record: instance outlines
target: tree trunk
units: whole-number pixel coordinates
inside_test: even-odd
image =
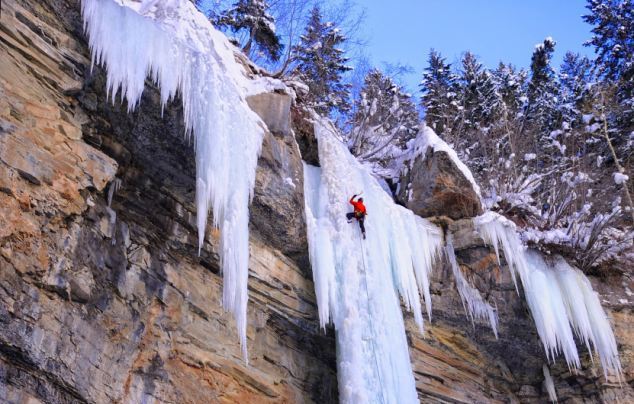
[[[604,113],[602,113],[601,117],[603,121],[603,134],[605,138],[619,173],[625,175],[625,169],[621,165],[615,150],[609,137],[608,131],[607,120]],[[623,187],[627,202],[629,206],[631,218],[634,224],[634,205],[629,189],[628,183],[629,179],[623,183]]]

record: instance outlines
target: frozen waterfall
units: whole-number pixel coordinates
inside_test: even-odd
[[[203,244],[209,211],[213,211],[213,224],[221,230],[220,255],[224,279],[223,306],[235,316],[243,354],[246,360],[246,319],[249,248],[248,209],[255,179],[255,170],[264,132],[259,118],[245,103],[245,90],[249,84],[243,73],[243,68],[235,61],[232,48],[225,36],[214,29],[205,16],[197,11],[194,5],[186,0],[146,0],[138,2],[118,0],[82,0],[82,14],[92,53],[92,63],[105,65],[107,73],[107,89],[114,103],[117,92],[127,100],[128,110],[133,110],[140,102],[145,83],[148,76],[159,86],[162,106],[178,93],[182,100],[187,134],[194,136],[196,157],[196,196],[199,249]]]
[[[412,312],[421,331],[423,326],[420,294],[424,297],[427,314],[431,317],[431,299],[429,293],[429,275],[432,265],[442,250],[442,234],[440,229],[395,203],[378,182],[349,152],[344,144],[337,139],[336,130],[329,122],[316,118],[315,129],[319,149],[320,167],[305,165],[305,192],[309,247],[321,325],[332,322],[336,331],[340,398],[343,403],[377,402],[386,403],[409,403],[418,402],[410,360],[399,295]],[[363,241],[357,222],[348,223],[345,216],[352,208],[348,201],[351,195],[362,192],[369,212],[366,222],[367,239]]]
[[[321,327],[331,322],[336,329],[339,388],[342,403],[378,402],[403,403],[418,402],[401,308],[401,300],[412,313],[419,329],[423,331],[423,305],[430,321],[432,312],[429,279],[433,265],[443,252],[447,255],[467,316],[488,321],[497,337],[497,317],[496,312],[467,281],[457,264],[450,234],[444,250],[442,230],[395,203],[376,178],[351,155],[338,136],[337,129],[327,120],[313,116],[321,167],[304,166],[305,207],[309,247]],[[246,321],[249,248],[248,209],[253,190],[257,161],[264,133],[263,124],[245,101],[246,94],[254,85],[234,58],[232,46],[188,0],[82,0],[82,14],[94,63],[106,66],[108,92],[113,102],[119,92],[131,111],[138,105],[148,76],[158,85],[163,106],[178,93],[182,99],[187,135],[194,137],[196,168],[196,198],[199,249],[203,244],[209,211],[213,213],[213,225],[220,229],[220,255],[224,278],[223,307],[234,314],[244,356],[246,360]],[[513,223],[490,211],[474,220],[479,234],[495,248],[499,260],[501,247],[517,289],[521,284],[549,361],[562,352],[570,368],[581,367],[574,336],[598,355],[605,374],[622,372],[616,343],[609,321],[587,277],[560,257],[547,261],[537,252],[526,252]],[[347,223],[345,214],[353,209],[347,202],[351,195],[363,192],[368,210],[367,239],[363,241],[357,223]],[[457,161],[456,154],[429,129],[427,136],[419,138],[413,150],[418,153],[432,146],[446,151]],[[471,174],[459,160],[457,164],[478,190]]]

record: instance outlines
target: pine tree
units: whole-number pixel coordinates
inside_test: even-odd
[[[428,126],[434,129],[439,136],[450,136],[454,119],[457,113],[456,86],[456,77],[451,71],[451,66],[439,53],[432,49],[429,56],[428,62],[428,66],[425,70],[420,87],[422,95],[421,102],[425,112],[425,120]]]
[[[498,92],[503,102],[502,109],[503,107],[502,115],[510,120],[517,118],[517,114],[524,108],[527,100],[526,93],[527,72],[523,70],[516,71],[515,67],[509,64],[507,65],[501,62],[496,70],[493,72]]]
[[[629,155],[634,152],[634,141],[626,139],[628,135],[634,128],[634,4],[632,0],[589,0],[587,7],[590,13],[584,16],[584,20],[594,26],[592,30],[593,36],[585,45],[593,46],[597,55],[596,63],[600,76],[608,81],[602,87],[613,86],[615,90],[602,91],[602,93],[614,93],[616,97],[612,100],[604,100],[603,104],[612,104],[611,111],[606,111],[610,126],[621,131],[621,135],[615,139],[616,144],[623,150],[623,155]]]
[[[487,127],[492,121],[499,109],[502,101],[497,91],[494,77],[488,70],[484,69],[482,65],[471,52],[466,52],[462,59],[462,65],[457,82],[459,91],[459,104],[461,108],[463,119],[462,129],[473,129]]]
[[[405,148],[408,141],[414,138],[418,132],[419,122],[419,116],[415,104],[412,100],[410,95],[405,93],[402,87],[395,84],[393,80],[377,69],[373,69],[366,75],[360,97],[355,101],[354,115],[350,123],[352,127],[348,143],[351,150],[359,159],[372,162],[378,162],[381,166],[386,167],[392,158],[400,155]]]
[[[559,74],[561,105],[560,113],[564,122],[571,124],[575,121],[580,119],[583,112],[587,113],[590,108],[589,104],[592,102],[591,85],[593,83],[592,62],[585,56],[581,56],[577,53],[567,52],[561,65]]]
[[[293,50],[297,65],[294,71],[310,88],[308,102],[312,104],[316,111],[324,114],[328,114],[335,110],[343,113],[349,110],[349,86],[342,81],[342,74],[352,69],[345,64],[349,60],[344,55],[344,51],[340,48],[346,39],[339,29],[332,22],[323,22],[319,7],[315,6],[312,10],[308,24],[299,44]]]
[[[586,8],[591,12],[583,17],[586,22],[594,26],[592,30],[593,36],[585,45],[594,47],[597,54],[597,62],[603,75],[610,80],[615,81],[621,79],[630,80],[634,78],[634,3],[630,0],[589,0]]]
[[[557,120],[556,112],[558,105],[558,88],[555,73],[550,64],[555,47],[555,41],[551,38],[547,38],[540,44],[536,45],[531,61],[531,77],[528,88],[528,103],[526,109],[526,118],[532,125],[536,131],[544,133],[549,132],[556,126]]]
[[[215,25],[228,27],[235,33],[242,31],[248,31],[248,38],[243,48],[244,53],[250,55],[254,45],[269,59],[273,61],[279,60],[283,47],[281,43],[280,37],[276,34],[274,18],[266,12],[270,8],[265,0],[239,0],[229,9],[217,16],[212,17],[215,21]]]

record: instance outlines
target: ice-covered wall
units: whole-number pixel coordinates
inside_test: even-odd
[[[428,274],[442,247],[441,230],[406,209],[396,205],[374,177],[358,163],[338,139],[335,128],[328,122],[315,117],[315,132],[318,140],[321,168],[305,166],[306,217],[310,253],[322,327],[331,320],[337,328],[341,398],[345,402],[376,400],[387,402],[417,401],[400,307],[400,297],[413,313],[419,328],[423,329],[422,301],[431,320],[431,303]],[[246,357],[246,313],[249,246],[248,210],[264,126],[245,101],[245,95],[253,86],[234,59],[232,46],[188,0],[125,2],[121,0],[82,0],[82,11],[94,63],[101,63],[107,68],[107,87],[114,102],[119,91],[131,111],[140,101],[148,75],[159,85],[163,106],[178,93],[182,98],[187,134],[193,135],[196,150],[199,247],[203,245],[208,212],[213,211],[213,224],[221,229],[220,251],[224,277],[223,306],[234,314],[242,346]],[[539,254],[525,254],[511,223],[491,212],[476,219],[477,230],[497,249],[501,245],[516,285],[519,277],[549,359],[562,351],[570,367],[580,367],[573,333],[598,353],[605,372],[621,372],[613,333],[598,299],[584,275],[561,259],[547,264]],[[452,267],[457,286],[469,317],[488,320],[497,336],[497,319],[495,311],[466,280],[456,265],[450,239],[445,251]],[[364,242],[356,225],[346,223],[345,215],[351,208],[347,203],[349,196],[362,191],[366,197],[369,214],[367,224],[368,238]],[[430,147],[446,151],[478,192],[472,175],[451,149],[429,130],[411,148],[418,154]]]
[[[220,253],[224,277],[223,306],[234,314],[240,339],[246,360],[246,316],[249,249],[248,208],[254,184],[256,166],[264,132],[261,122],[245,101],[246,90],[249,86],[242,67],[235,61],[232,48],[225,36],[214,29],[205,16],[198,12],[193,4],[186,0],[168,0],[164,1],[82,0],[82,13],[92,55],[92,62],[104,65],[107,71],[107,87],[113,102],[119,92],[131,111],[138,105],[148,76],[159,86],[163,106],[178,93],[182,99],[187,135],[193,135],[196,153],[196,193],[199,248],[203,244],[209,211],[213,211],[213,225],[221,229]]]
[[[429,293],[429,272],[442,247],[442,234],[440,229],[395,203],[368,170],[359,164],[336,135],[336,130],[329,122],[316,118],[315,133],[318,140],[320,167],[305,165],[306,214],[310,255],[322,326],[331,321],[336,328],[340,398],[345,403],[377,402],[386,403],[407,403],[418,402],[410,361],[399,296],[413,313],[421,332],[423,327],[420,294],[424,296],[428,315],[431,316],[431,299]],[[362,192],[369,213],[366,221],[367,239],[363,241],[357,222],[348,223],[345,216],[353,207],[347,202],[351,195]]]
[[[593,289],[587,277],[580,270],[571,267],[560,255],[547,260],[541,253],[534,251],[527,251],[520,241],[514,224],[507,219],[493,212],[488,212],[474,219],[476,228],[486,242],[494,246],[499,260],[499,245],[501,247],[517,288],[516,275],[520,278],[526,299],[548,359],[554,362],[556,354],[563,353],[569,368],[580,368],[580,361],[574,335],[585,344],[589,352],[598,354],[605,376],[609,373],[620,376],[622,372],[616,341],[609,320],[601,305],[598,295]]]

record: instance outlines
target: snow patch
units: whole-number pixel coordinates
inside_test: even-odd
[[[289,185],[293,188],[296,188],[296,186],[292,179],[289,177],[285,177],[284,180],[285,183]]]
[[[629,176],[619,172],[614,172],[616,173],[613,173],[614,182],[618,185],[622,185],[623,184],[629,180]]]

